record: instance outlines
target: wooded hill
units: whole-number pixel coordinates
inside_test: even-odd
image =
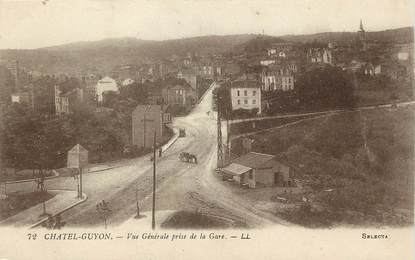
[[[149,41],[132,38],[120,38],[106,39],[99,41],[81,42],[30,50],[0,50],[0,58],[6,60],[12,60],[19,59],[23,66],[46,73],[57,73],[61,72],[70,73],[100,72],[104,73],[110,71],[116,66],[124,64],[133,64],[148,63],[176,55],[184,55],[191,53],[201,55],[231,53],[238,53],[252,48],[256,49],[266,47],[271,43],[283,41],[292,41],[304,43],[317,41],[325,44],[330,41],[354,41],[357,36],[357,32],[329,32],[307,35],[297,35],[273,36],[249,34],[219,36],[215,35],[160,41]],[[401,28],[375,32],[367,32],[367,39],[372,40],[400,43],[413,41],[413,27]]]

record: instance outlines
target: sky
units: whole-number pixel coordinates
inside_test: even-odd
[[[268,35],[306,34],[330,31],[357,31],[361,18],[368,32],[414,25],[415,0],[0,0],[0,49],[10,48],[15,49],[37,48],[81,41],[91,41],[119,37],[134,37],[147,40],[161,40],[197,36],[254,33],[264,33]]]

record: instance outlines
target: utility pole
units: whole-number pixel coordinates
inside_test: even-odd
[[[154,231],[155,227],[155,205],[156,199],[155,201],[156,183],[156,130],[154,131],[153,150],[153,194],[152,213],[152,228]]]
[[[80,174],[79,179],[80,182],[79,187],[79,193],[78,197],[82,199],[83,195],[82,190],[82,177],[83,169],[81,168],[79,168],[79,176]]]
[[[146,114],[144,111],[143,116],[143,147],[145,150],[146,146]]]
[[[222,168],[223,166],[223,157],[222,140],[221,121],[220,116],[219,95],[216,95],[216,99],[217,115],[217,168]]]

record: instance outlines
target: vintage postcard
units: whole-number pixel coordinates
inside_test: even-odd
[[[41,259],[364,259],[414,259],[414,138],[415,134],[414,59],[414,1],[410,0],[171,0],[0,0],[0,260]]]

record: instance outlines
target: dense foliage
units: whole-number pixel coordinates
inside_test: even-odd
[[[323,68],[317,68],[307,72],[298,78],[296,85],[297,96],[299,101],[299,105],[304,108],[313,109],[331,108],[340,107],[352,107],[354,104],[353,85],[350,79],[345,72],[338,68],[328,66]]]
[[[124,144],[128,142],[127,138],[129,129],[128,124],[114,112],[106,112],[97,114],[80,109],[69,115],[57,117],[44,115],[31,111],[26,107],[18,104],[14,104],[8,108],[4,120],[5,128],[1,134],[2,146],[2,158],[3,166],[19,169],[51,169],[65,166],[66,162],[67,151],[78,143],[82,144],[90,153],[90,162],[98,162],[121,155]]]

